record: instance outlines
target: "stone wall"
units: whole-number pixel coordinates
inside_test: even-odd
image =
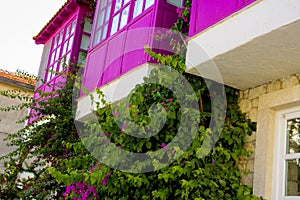
[[[257,122],[257,117],[259,101],[260,96],[267,94],[272,93],[279,90],[292,87],[300,84],[300,74],[296,74],[291,76],[277,80],[272,81],[254,88],[248,89],[240,92],[239,97],[239,104],[241,109],[243,113],[246,113],[246,116],[253,122]],[[253,154],[248,158],[241,158],[239,163],[239,167],[243,170],[248,170],[246,171],[250,172],[242,177],[243,182],[248,185],[253,185],[253,181],[254,163],[255,162],[254,155],[256,139],[256,133],[254,132],[251,136],[247,137],[247,141],[246,146],[247,149],[253,151]]]

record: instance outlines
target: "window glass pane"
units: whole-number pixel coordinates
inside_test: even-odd
[[[53,47],[53,49],[56,48],[58,41],[59,34],[58,33],[55,37]]]
[[[183,2],[181,1],[183,0],[167,0],[167,2],[177,7],[182,7]]]
[[[128,5],[124,10],[123,8],[121,19],[120,28],[119,29],[123,28],[127,23],[128,19],[129,7]]]
[[[117,16],[114,16],[112,23],[111,31],[111,35],[113,35],[116,31],[117,33],[118,28],[119,18],[119,14],[115,15]]]
[[[72,28],[71,33],[74,33],[76,25],[76,20],[74,20],[72,24]]]
[[[55,58],[54,62],[58,60],[59,58],[59,52],[60,48],[58,48],[56,52]]]
[[[106,24],[103,30],[101,40],[105,39],[107,35],[108,24]]]
[[[131,0],[124,0],[123,6],[124,5],[130,1]]]
[[[300,118],[293,118],[295,119],[291,119],[287,120],[287,152],[288,154],[299,153],[300,151]]]
[[[84,67],[85,66],[86,58],[86,53],[81,51],[79,52],[78,65],[82,65]]]
[[[72,35],[70,39],[68,44],[68,48],[67,50],[68,52],[71,48],[73,43],[74,37],[74,35]]]
[[[66,51],[67,53],[68,41],[66,41],[63,46],[63,50],[62,55],[65,55]]]
[[[70,33],[71,25],[69,25],[66,30],[66,37],[70,37],[69,36],[71,32]]]
[[[115,9],[114,10],[115,12],[119,10],[121,8],[122,0],[116,0]]]
[[[91,33],[92,25],[92,24],[89,20],[85,20],[84,27],[84,32]]]
[[[106,4],[107,0],[99,0],[101,1],[100,6],[100,8],[103,8]]]
[[[287,172],[286,183],[286,196],[300,196],[300,180],[299,176],[300,174],[299,159],[292,159],[294,160],[290,160],[286,161],[286,168]]]
[[[146,0],[145,9],[145,10],[154,4],[154,0]]]
[[[63,63],[65,63],[65,59],[63,57],[62,59],[59,63],[58,61],[58,67],[57,72],[61,72],[63,67]]]
[[[67,64],[68,62],[69,64],[70,58],[70,54],[69,52],[66,56],[66,60],[65,58]]]
[[[98,16],[98,20],[97,27],[101,26],[103,24],[104,20],[105,10],[104,10],[100,12]]]
[[[52,52],[50,61],[50,65],[53,64],[55,56],[56,51],[55,51],[53,52]]]
[[[85,35],[83,35],[82,38],[80,48],[86,50],[88,49],[89,39],[89,37]]]
[[[59,38],[58,45],[61,44],[63,36],[63,29],[60,33]]]
[[[135,3],[133,15],[133,18],[137,16],[142,12],[143,6],[143,0],[136,0]]]
[[[101,29],[96,32],[95,33],[93,37],[94,37],[93,45],[94,45],[98,43],[99,43],[100,39],[100,36],[102,35],[100,35],[102,31],[102,29]]]
[[[106,12],[105,21],[106,23],[108,21],[110,17],[111,5],[109,5]]]

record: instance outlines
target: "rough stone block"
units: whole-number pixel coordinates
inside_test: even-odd
[[[289,77],[283,80],[282,85],[283,88],[288,88],[299,84],[299,81],[297,77],[296,76],[293,76]]]
[[[247,112],[251,111],[252,106],[251,105],[251,101],[247,99],[242,99],[239,104],[240,108],[243,113],[247,113]]]
[[[266,91],[266,85],[265,84],[258,87],[251,89],[250,88],[249,95],[249,99],[254,99],[266,93],[267,89]]]
[[[281,85],[282,85],[280,80],[276,80],[274,81],[273,81],[267,85],[267,93],[270,93],[281,89]]]

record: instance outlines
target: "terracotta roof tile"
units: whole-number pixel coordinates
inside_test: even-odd
[[[34,86],[35,86],[36,82],[37,81],[33,78],[29,77],[23,77],[20,75],[10,72],[9,71],[0,69],[0,77],[2,77],[10,80],[15,81],[29,85]]]

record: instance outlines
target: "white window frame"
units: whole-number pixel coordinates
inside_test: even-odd
[[[287,122],[289,119],[300,118],[300,106],[282,110],[277,112],[276,118],[276,122],[277,126],[276,127],[274,153],[274,161],[273,192],[273,200],[300,200],[300,196],[285,196],[286,190],[286,175],[287,177],[286,162],[287,160],[296,159],[300,159],[300,153],[288,154],[286,153],[287,141],[286,130],[287,132]]]

